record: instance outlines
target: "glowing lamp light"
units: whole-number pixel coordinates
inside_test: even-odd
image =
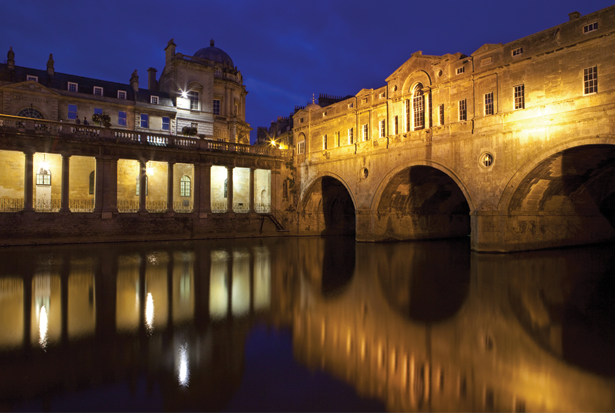
[[[181,91],[181,97],[183,98],[187,98],[188,96],[187,97],[187,92],[185,91]]]
[[[153,298],[151,293],[148,293],[147,296],[146,300],[145,313],[145,321],[147,329],[150,334],[153,332],[154,312],[154,303]]]
[[[146,174],[149,175],[153,175],[154,169],[151,167],[146,167]]]

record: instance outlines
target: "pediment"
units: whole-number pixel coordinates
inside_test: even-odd
[[[362,89],[354,96],[359,97],[367,95],[371,95],[373,92],[373,88],[369,89],[364,89],[366,88]]]
[[[26,92],[42,94],[47,94],[56,96],[60,96],[60,94],[34,81],[27,81],[23,82],[15,83],[2,86],[0,89],[14,91]]]
[[[405,62],[394,72],[386,78],[387,83],[391,82],[392,80],[396,79],[397,75],[403,72],[411,72],[415,70],[426,70],[427,67],[431,67],[433,65],[445,59],[441,56],[427,55],[423,55],[422,51],[418,51],[413,53],[409,59]]]
[[[485,44],[475,51],[472,55],[473,56],[481,54],[498,49],[502,47],[502,46],[501,42],[497,44]]]

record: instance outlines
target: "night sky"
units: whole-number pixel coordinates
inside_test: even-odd
[[[385,85],[385,80],[418,49],[428,56],[459,52],[469,55],[486,43],[506,43],[568,21],[568,13],[575,11],[585,15],[612,5],[612,0],[588,0],[444,1],[373,1],[367,2],[339,0],[281,1],[105,1],[91,2],[63,0],[59,2],[29,0],[28,2],[0,1],[0,58],[4,63],[10,46],[14,48],[16,65],[45,70],[49,53],[53,53],[56,71],[128,84],[132,71],[138,70],[141,87],[147,87],[147,68],[154,67],[161,73],[164,66],[164,48],[173,37],[179,53],[191,55],[214,39],[216,46],[228,53],[242,73],[248,92],[246,107],[247,121],[254,129],[251,136],[254,142],[257,126],[267,126],[279,116],[288,116],[296,105],[305,105],[313,94],[354,95],[363,88],[375,88]]]

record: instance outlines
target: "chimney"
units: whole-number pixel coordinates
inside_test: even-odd
[[[47,63],[47,72],[49,76],[54,76],[54,62],[52,54],[50,54],[49,57],[49,59]]]
[[[168,43],[166,48],[164,49],[166,53],[166,62],[167,64],[174,58],[175,54],[175,50],[176,46],[174,42],[174,39],[170,39]]]
[[[148,70],[148,89],[151,90],[156,91],[158,90],[158,86],[156,78],[157,69],[150,67]]]
[[[138,93],[139,87],[139,78],[137,72],[137,70],[135,70],[132,74],[131,78],[130,79],[130,84],[132,87],[136,95],[136,93]],[[137,97],[135,95],[135,100],[136,98]]]
[[[578,12],[576,11],[568,14],[569,18],[569,20],[573,20],[578,18],[582,15]]]
[[[7,54],[7,68],[10,70],[15,70],[15,62],[14,58],[15,54],[12,49],[12,47],[10,47],[10,49]]]

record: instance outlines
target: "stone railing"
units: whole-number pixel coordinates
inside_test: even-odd
[[[234,202],[233,205],[233,212],[238,213],[248,213],[249,211],[249,204],[247,203],[240,203]]]
[[[226,213],[227,211],[228,205],[226,201],[224,202],[212,202],[211,205],[211,209],[212,213]]]
[[[0,115],[0,131],[15,131],[21,133],[30,133],[35,136],[52,134],[59,138],[74,138],[91,140],[110,141],[117,143],[131,144],[208,151],[218,151],[260,155],[276,157],[290,156],[290,151],[273,148],[269,146],[255,146],[236,143],[217,141],[195,137],[177,136],[171,134],[157,133],[146,131],[135,131],[117,128],[108,128],[92,125],[80,125],[68,122],[60,122],[38,119],[27,118],[8,115]]]
[[[118,212],[123,213],[135,213],[139,211],[139,201],[131,200],[118,200],[117,203],[118,208]]]
[[[0,201],[0,212],[15,212],[23,210],[24,204],[24,198],[2,198]]]
[[[46,200],[48,199],[39,199],[34,202],[34,210],[37,212],[59,212],[61,205],[61,201],[58,199]]]
[[[193,204],[191,200],[183,200],[179,201],[174,201],[173,204],[173,208],[174,212],[179,213],[192,213],[193,211]]]
[[[270,213],[271,211],[271,204],[267,203],[256,203],[255,206],[255,211],[258,213]]]
[[[69,210],[72,212],[84,212],[88,213],[94,211],[95,203],[94,199],[80,200],[69,200]]]
[[[148,213],[166,213],[167,211],[167,201],[146,201],[146,209]]]

